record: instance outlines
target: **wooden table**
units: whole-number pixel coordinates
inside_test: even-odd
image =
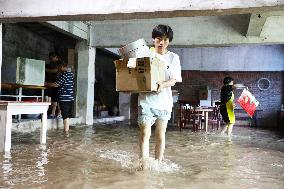
[[[197,102],[195,102],[187,100],[178,100],[180,111],[180,118],[179,122],[181,123],[182,121],[182,117],[184,117],[183,113],[186,113],[186,111],[192,111],[195,109],[192,107],[196,107],[195,110],[195,111],[200,112],[200,114],[204,117],[204,121],[205,129],[204,129],[207,133],[208,129],[208,114],[209,112],[213,112],[213,106],[212,108],[208,107],[200,107],[196,105],[198,105]]]
[[[37,100],[38,102],[40,97],[42,102],[44,101],[44,89],[46,89],[46,87],[44,86],[26,85],[17,84],[7,83],[2,83],[1,86],[2,89],[17,89],[18,91],[16,95],[10,95],[12,94],[4,95],[0,94],[0,97],[11,97],[16,98],[16,101],[22,101],[22,98],[36,98],[36,102]],[[31,95],[23,95],[23,89],[36,89],[41,90],[41,96]]]
[[[47,111],[50,104],[49,102],[28,102],[6,101],[0,101],[0,152],[9,152],[11,147],[11,135],[12,119],[12,115],[25,114],[42,114],[42,125],[40,135],[40,141],[41,145],[46,143],[47,121]]]

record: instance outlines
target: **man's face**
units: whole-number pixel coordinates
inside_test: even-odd
[[[59,73],[60,72],[62,72],[66,71],[66,69],[65,71],[66,67],[62,65],[61,64],[58,68]]]
[[[154,39],[153,39],[155,47],[156,52],[160,54],[163,54],[167,52],[167,48],[169,44],[169,38],[168,38],[165,36],[161,37],[157,37]]]

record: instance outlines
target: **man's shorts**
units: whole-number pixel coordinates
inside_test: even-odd
[[[148,107],[142,106],[144,107],[140,106],[138,108],[138,125],[142,125],[144,123],[150,123],[152,126],[155,122],[157,118],[158,119],[168,122],[169,121],[171,117],[171,113],[165,110],[161,110],[155,109]]]
[[[72,117],[73,111],[73,101],[59,101],[59,104],[61,112],[62,118],[64,119]]]

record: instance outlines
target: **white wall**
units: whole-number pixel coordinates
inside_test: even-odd
[[[190,70],[213,71],[279,71],[284,70],[284,45],[253,45],[249,46],[220,47],[193,48],[175,48],[170,50],[177,53],[180,57],[181,62],[182,70]]]

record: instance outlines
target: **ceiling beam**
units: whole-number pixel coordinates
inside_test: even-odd
[[[41,23],[46,26],[54,29],[58,31],[66,34],[77,39],[83,39],[88,40],[89,38],[89,29],[88,25],[82,22],[76,21],[49,21]]]
[[[268,17],[277,16],[284,16],[284,11],[273,11],[271,12],[264,12],[254,13],[250,15],[250,21],[248,26],[248,30],[247,31],[246,36],[255,36],[259,37],[260,36],[266,21]]]

